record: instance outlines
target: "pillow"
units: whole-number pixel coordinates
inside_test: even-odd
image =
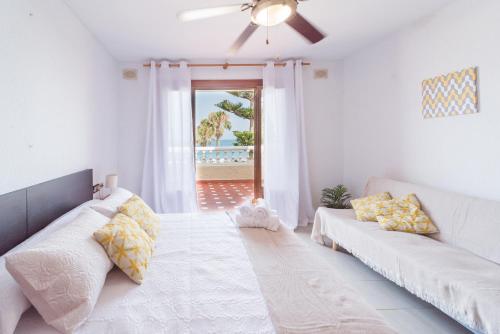
[[[428,234],[437,233],[438,230],[427,215],[421,210],[420,203],[414,194],[411,194],[401,198],[378,202],[376,212],[377,216],[377,220],[382,228],[389,231],[398,231],[419,234]]]
[[[118,208],[119,212],[128,216],[137,222],[142,229],[151,237],[151,239],[155,240],[159,232],[160,224],[160,219],[150,207],[137,195],[133,195],[131,198],[126,201],[123,205]]]
[[[421,205],[418,199],[415,194],[410,194],[397,198],[384,201],[379,201],[374,204],[375,210],[375,215],[378,216],[391,215],[394,210],[394,203],[398,202],[403,203],[407,203],[415,205],[419,209],[421,209]]]
[[[393,197],[387,192],[383,192],[385,193],[381,193],[366,197],[353,200],[351,200],[351,204],[354,210],[356,215],[356,219],[360,221],[377,221],[376,216],[376,202],[381,201],[389,200]]]
[[[30,308],[31,304],[22,292],[20,287],[5,268],[4,261],[3,258],[0,265],[0,293],[1,291],[0,300],[0,333],[8,334],[13,333],[23,313]]]
[[[10,274],[5,267],[5,255],[0,258],[0,289],[1,293],[0,300],[0,333],[13,333],[23,313],[31,307],[31,303],[24,295],[19,285]],[[86,202],[63,215],[51,223],[46,227],[29,238],[8,252],[6,255],[15,252],[29,248],[45,239],[53,232],[65,226],[76,218],[81,211],[83,207],[87,207],[99,201],[97,199]]]
[[[110,220],[90,209],[84,209],[71,223],[55,232],[34,247],[10,254],[5,257],[7,269],[20,286],[22,291],[46,322],[61,332],[66,333],[72,332],[86,321],[93,309],[103,286],[108,272],[113,265],[102,248],[92,237],[93,232],[107,223]]]
[[[94,238],[103,246],[110,258],[130,279],[139,284],[143,282],[145,272],[152,254],[153,246],[154,242],[138,224],[131,218],[123,214],[117,213],[110,222],[100,229],[94,232]]]
[[[116,188],[113,193],[99,203],[91,206],[91,208],[105,216],[111,219],[118,211],[118,207],[121,205],[134,195],[126,189],[120,188]]]

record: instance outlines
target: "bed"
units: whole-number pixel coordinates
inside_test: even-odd
[[[120,270],[114,269],[109,273],[95,308],[84,325],[77,329],[77,333],[334,333],[395,333],[378,314],[368,305],[322,261],[314,258],[298,238],[292,232],[282,227],[277,233],[259,229],[237,229],[228,215],[222,214],[189,214],[161,215],[161,229],[154,255],[144,283],[138,286],[128,279]],[[51,223],[54,217],[50,212],[42,212],[46,219],[38,221],[39,234],[29,235],[24,228],[24,236],[19,234],[16,239],[32,244],[43,235],[67,223],[70,217],[89,204],[91,193],[91,171],[85,171],[69,179],[58,180],[58,185],[65,189],[69,184],[81,183],[78,197],[65,192],[65,205],[56,205],[58,196],[53,193],[54,187],[47,186],[50,206],[40,205],[42,211],[68,211],[63,218]],[[58,333],[52,327],[48,326],[33,307],[24,313],[14,333]],[[15,226],[32,224],[28,214],[18,214]],[[6,197],[0,196],[0,209],[5,201]],[[10,209],[15,200],[10,199]],[[34,201],[41,203],[38,196]],[[19,213],[23,205],[18,205]],[[33,208],[33,204],[25,206]]]

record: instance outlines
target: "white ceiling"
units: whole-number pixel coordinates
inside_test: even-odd
[[[239,3],[237,0],[65,0],[81,20],[104,45],[118,61],[141,61],[151,58],[186,59],[254,59],[298,57],[329,60],[341,58],[407,25],[432,14],[436,10],[454,0],[311,0],[299,3],[299,12],[321,30],[329,36],[315,45],[309,45],[300,35],[284,24],[270,28],[270,46],[265,46],[266,30],[263,26],[258,30],[235,56],[228,57],[228,49],[249,22],[249,11],[193,22],[182,23],[177,20],[176,13],[181,10]]]

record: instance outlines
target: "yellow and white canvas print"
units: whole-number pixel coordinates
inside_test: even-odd
[[[431,118],[471,114],[478,112],[477,67],[472,67],[460,71],[454,72],[448,74],[425,80],[422,83],[422,92],[423,96],[422,111],[424,118]]]

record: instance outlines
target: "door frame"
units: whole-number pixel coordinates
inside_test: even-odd
[[[196,137],[196,126],[195,122],[196,116],[195,90],[237,90],[254,89],[255,92],[254,97],[254,198],[263,198],[262,179],[262,160],[261,153],[262,137],[261,120],[262,114],[261,105],[263,81],[262,79],[247,79],[243,80],[191,80],[191,87],[192,112],[193,124],[193,136]],[[193,145],[197,145],[195,141]]]

